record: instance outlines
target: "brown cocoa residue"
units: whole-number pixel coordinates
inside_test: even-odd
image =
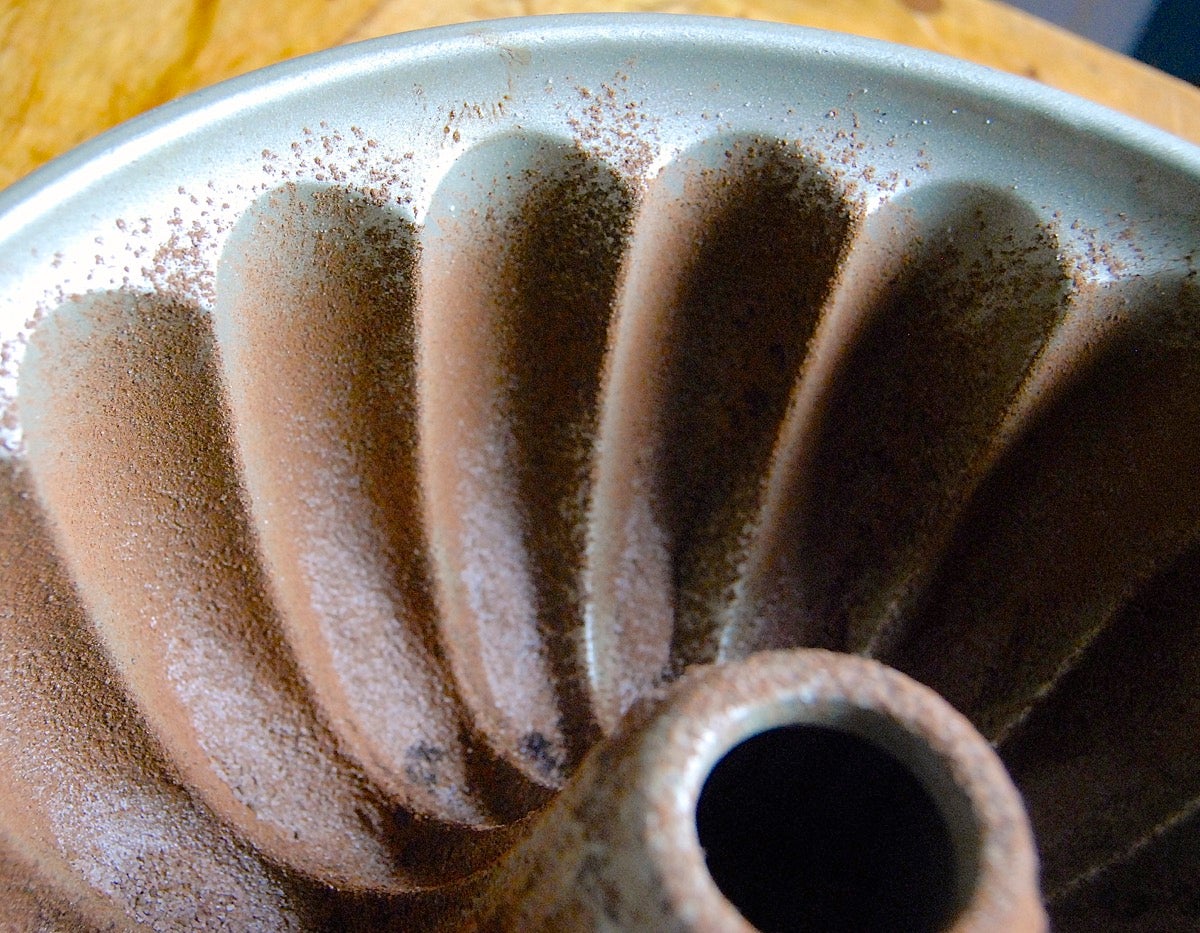
[[[884,632],[915,584],[911,576],[932,559],[975,482],[991,439],[1045,343],[1062,318],[1069,284],[1054,241],[1045,237],[1038,220],[1028,209],[991,191],[944,192],[954,205],[943,214],[925,212],[907,232],[887,221],[904,213],[902,204],[890,205],[873,219],[872,230],[859,244],[858,261],[890,268],[876,290],[840,312],[851,333],[807,442],[812,452],[811,473],[797,477],[796,524],[784,535],[792,552],[787,562],[798,576],[790,610],[801,618],[823,621],[836,648],[859,650],[892,636]]]
[[[1003,736],[1038,702],[1079,655],[1168,562],[1173,560],[1200,530],[1200,492],[1192,479],[1200,467],[1200,449],[1192,442],[1200,428],[1200,373],[1195,354],[1200,297],[1188,281],[1150,280],[1083,292],[1088,314],[1104,318],[1126,301],[1130,304],[1101,338],[1075,348],[1081,363],[1059,387],[1051,404],[1036,410],[1021,438],[994,466],[961,520],[907,641],[890,656],[891,662],[928,682],[975,719],[987,736]]]
[[[594,719],[584,697],[582,568],[586,551],[584,530],[601,378],[619,259],[623,249],[631,197],[621,181],[597,160],[547,140],[506,137],[466,155],[435,194],[427,223],[422,275],[423,454],[427,518],[440,559],[439,586],[447,649],[458,681],[482,733],[536,781],[557,783],[593,740]]]
[[[423,522],[418,457],[418,386],[414,267],[417,249],[411,224],[353,192],[332,187],[288,185],[265,196],[238,224],[223,257],[216,321],[239,456],[284,626],[317,699],[349,750],[378,784],[422,814],[469,824],[487,824],[493,806],[507,813],[504,788],[477,786],[469,780],[469,757],[479,754],[467,740],[451,677],[444,667]]]
[[[361,778],[337,753],[333,737],[317,716],[286,644],[265,583],[238,478],[208,318],[192,306],[156,296],[111,293],[81,298],[57,310],[40,325],[23,366],[21,396],[31,469],[67,566],[107,651],[143,713],[189,784],[219,814],[274,857],[318,874],[367,887],[392,887],[406,870],[396,864],[387,808],[362,788]]]
[[[167,919],[197,929],[222,929],[226,923],[298,929],[296,886],[246,848],[208,809],[194,802],[176,781],[174,767],[137,712],[93,630],[53,544],[26,472],[11,460],[0,460],[0,551],[6,556],[0,567],[0,644],[0,692],[5,710],[0,755],[0,833],[40,868],[26,890],[40,911],[68,910],[103,928],[123,917],[150,925]]]

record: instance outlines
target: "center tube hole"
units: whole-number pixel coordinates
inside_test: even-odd
[[[807,724],[778,727],[749,738],[730,750],[713,768],[702,789],[696,811],[697,830],[709,872],[720,891],[754,927],[766,933],[789,931],[939,931],[950,925],[958,908],[958,883],[951,831],[938,805],[918,779],[892,754],[864,738],[835,728]]]

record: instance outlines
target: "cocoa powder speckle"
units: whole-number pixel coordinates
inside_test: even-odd
[[[187,926],[336,927],[366,922],[421,929],[456,913],[604,737],[691,666],[771,647],[813,644],[877,653],[940,687],[997,740],[1027,741],[1027,786],[1077,781],[1088,752],[1042,774],[1046,750],[1100,731],[1109,753],[1075,812],[1043,797],[1038,819],[1051,830],[1047,877],[1070,881],[1069,859],[1101,860],[1110,830],[1135,847],[1147,821],[1175,819],[1192,784],[1167,781],[1171,742],[1141,744],[1145,705],[1100,724],[1074,691],[1089,676],[1096,695],[1164,612],[1178,625],[1193,594],[1164,568],[1195,550],[1200,521],[1196,493],[1195,243],[1156,243],[1153,210],[1066,207],[1022,176],[945,184],[939,122],[993,124],[957,101],[890,107],[885,88],[839,88],[776,107],[717,82],[657,110],[631,61],[605,78],[535,80],[541,115],[511,95],[423,102],[421,131],[399,139],[389,125],[295,116],[295,132],[247,152],[252,177],[180,186],[147,216],[102,217],[74,256],[43,249],[56,282],[20,312],[26,330],[0,346],[2,468],[0,554],[10,560],[0,617],[0,795],[22,804],[0,809],[0,873],[41,904],[103,924],[174,919]],[[642,916],[602,874],[604,860],[575,839],[568,869],[594,881],[595,916]],[[1119,778],[1141,768],[1154,809]],[[1037,716],[1044,701],[1073,724],[1069,735]],[[1185,724],[1194,711],[1169,684],[1162,694]],[[531,64],[525,50],[501,50],[509,66]],[[578,904],[551,921],[585,922]]]

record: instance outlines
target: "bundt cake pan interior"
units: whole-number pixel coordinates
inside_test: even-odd
[[[1056,929],[1185,929],[1200,926],[1200,481],[1200,151],[1175,139],[1044,87],[922,52],[794,27],[679,17],[583,17],[477,24],[373,41],[284,64],[164,107],[77,150],[0,195],[0,869],[9,892],[0,920],[16,928],[312,928],[460,924],[487,876],[494,919],[509,916],[495,878],[537,888],[517,870],[541,813],[588,809],[553,801],[578,771],[596,774],[671,683],[800,647],[869,656],[938,692],[993,746],[1024,800],[1036,840],[1045,908]]]

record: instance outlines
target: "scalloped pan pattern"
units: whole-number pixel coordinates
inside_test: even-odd
[[[995,742],[1032,812],[1050,912],[1061,930],[1197,924],[1198,808],[1200,475],[1200,157],[1102,113],[976,70],[853,40],[763,26],[625,18],[614,33],[587,19],[454,30],[332,54],[201,100],[195,127],[170,113],[8,196],[15,234],[3,243],[5,436],[0,533],[0,873],[19,895],[0,909],[15,922],[300,928],[400,917],[422,890],[457,883],[496,858],[636,701],[694,664],[732,660],[769,647],[818,646],[873,655],[937,689]]]

